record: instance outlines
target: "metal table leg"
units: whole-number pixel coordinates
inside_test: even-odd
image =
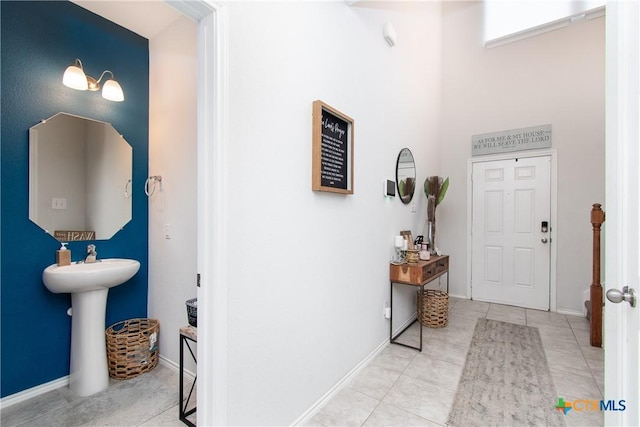
[[[394,313],[393,304],[393,282],[390,282],[390,312],[391,310],[390,319],[390,343],[399,345],[417,350],[422,352],[423,344],[423,327],[420,321],[420,336],[419,347],[417,347],[396,341],[402,334],[418,320],[417,318],[398,333],[394,337],[393,332],[393,311]],[[420,286],[421,292],[424,288],[424,286]]]
[[[186,418],[196,412],[197,407],[187,410],[189,404],[197,381],[197,374],[192,383],[186,402],[184,398],[184,350],[185,344],[194,362],[197,363],[196,357],[188,341],[197,342],[192,339],[184,335],[180,334],[180,361],[179,384],[179,419],[185,424],[191,427],[197,427],[194,423]]]

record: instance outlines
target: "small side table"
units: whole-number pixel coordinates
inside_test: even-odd
[[[444,255],[440,256],[431,256],[431,259],[427,261],[420,261],[416,263],[407,263],[398,265],[394,264],[390,264],[390,303],[391,307],[390,328],[390,343],[396,344],[415,349],[421,352],[423,347],[422,323],[420,323],[420,336],[419,347],[413,346],[396,341],[412,324],[419,320],[417,318],[394,336],[393,331],[393,283],[418,287],[422,290],[426,284],[445,274],[447,275],[446,289],[448,294],[449,288],[449,255]]]
[[[190,343],[197,343],[197,328],[192,326],[187,326],[180,328],[180,361],[179,384],[179,419],[185,424],[191,427],[197,427],[194,423],[186,418],[196,412],[198,406],[195,406],[191,409],[187,410],[196,385],[197,375],[193,382],[186,400],[184,398],[184,348],[186,346],[190,353],[193,361],[197,364],[197,360]]]

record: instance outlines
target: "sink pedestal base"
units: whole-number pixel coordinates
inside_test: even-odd
[[[88,396],[106,389],[109,385],[109,379],[106,348],[105,323],[108,288],[93,291],[72,293],[72,320],[71,343],[70,374],[70,388],[77,396]]]

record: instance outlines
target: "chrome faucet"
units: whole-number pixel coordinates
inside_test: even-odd
[[[96,246],[93,244],[89,244],[87,247],[87,255],[85,259],[85,263],[95,263],[97,259],[97,257]]]

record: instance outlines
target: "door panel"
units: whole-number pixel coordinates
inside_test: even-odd
[[[625,2],[610,1],[606,6],[607,72],[606,195],[605,272],[606,289],[616,288],[620,291],[625,285],[640,292],[640,171],[638,166],[640,162],[640,132],[638,120],[640,113],[640,3],[631,1]],[[640,306],[633,307],[626,302],[614,303],[606,299],[604,314],[605,382],[604,399],[618,402],[625,400],[625,410],[605,411],[605,426],[640,426],[640,370],[638,360],[640,356]]]
[[[541,222],[550,220],[550,156],[526,158],[474,163],[472,179],[472,299],[549,310],[550,266],[548,233],[541,233]],[[546,235],[547,243],[541,241]]]

